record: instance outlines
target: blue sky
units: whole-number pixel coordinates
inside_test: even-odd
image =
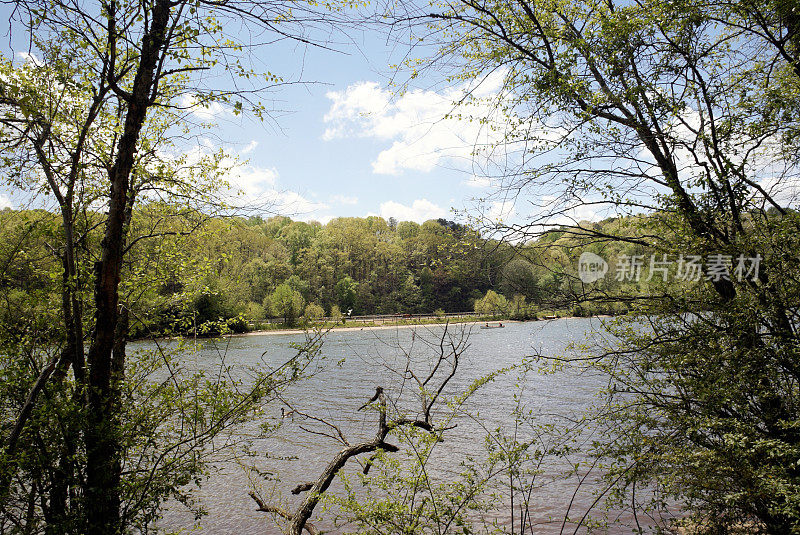
[[[277,100],[275,106],[283,110],[264,123],[234,117],[221,106],[196,109],[195,119],[214,121],[220,126],[205,142],[211,147],[223,146],[248,161],[233,179],[250,197],[276,197],[281,211],[297,219],[326,221],[334,217],[376,215],[420,222],[437,217],[456,218],[451,209],[465,208],[473,197],[485,195],[488,181],[475,177],[470,156],[476,141],[486,140],[485,128],[443,117],[453,109],[453,102],[463,94],[465,85],[447,86],[429,77],[418,79],[405,94],[397,96],[390,90],[391,80],[406,82],[409,74],[389,67],[409,51],[377,34],[370,34],[358,42],[338,46],[340,52],[282,45],[268,68],[290,80],[301,77],[308,83],[285,86],[269,96]],[[497,77],[480,88],[489,95],[501,80]],[[480,108],[471,111],[484,114]]]
[[[240,203],[252,199],[273,200],[276,212],[298,219],[326,222],[334,217],[376,215],[420,222],[439,217],[461,220],[452,210],[471,209],[474,215],[474,198],[486,199],[482,213],[484,221],[529,222],[542,213],[558,212],[553,222],[596,220],[614,213],[570,199],[562,207],[556,200],[564,188],[557,183],[546,183],[538,189],[526,184],[525,199],[507,198],[483,172],[481,158],[472,159],[474,148],[491,146],[503,138],[503,121],[495,121],[496,131],[472,122],[444,118],[467,90],[490,99],[500,91],[503,72],[490,73],[476,88],[476,82],[448,84],[442,81],[446,73],[431,72],[414,79],[404,94],[393,94],[391,82],[408,83],[409,72],[390,68],[404,57],[418,57],[426,53],[425,47],[412,50],[371,27],[360,33],[332,34],[334,52],[286,41],[256,50],[253,63],[290,81],[303,80],[263,95],[276,112],[264,122],[236,116],[219,103],[207,108],[194,107],[189,114],[194,121],[214,123],[218,126],[196,139],[197,147],[183,147],[188,151],[224,148],[244,162],[228,179],[245,194]],[[3,52],[25,62],[25,33],[12,31],[4,37]],[[475,102],[458,110],[462,115],[492,116],[493,108],[489,103]],[[25,205],[13,191],[0,188],[0,207]],[[560,133],[557,128],[531,124],[531,129],[545,142]],[[504,157],[513,164],[513,145]],[[8,6],[1,6],[0,14],[8,14]],[[10,41],[14,41],[16,50],[9,50]]]
[[[482,195],[486,182],[473,177],[470,154],[481,133],[481,128],[443,119],[463,90],[420,77],[405,95],[395,96],[389,88],[391,80],[407,81],[408,73],[390,68],[410,51],[385,36],[371,31],[339,38],[335,52],[286,42],[260,49],[255,62],[290,81],[301,79],[307,83],[287,85],[265,95],[265,102],[279,111],[262,123],[248,117],[237,117],[218,103],[209,108],[196,108],[190,118],[199,122],[213,122],[219,126],[197,139],[198,149],[225,148],[245,162],[229,179],[244,191],[246,198],[275,199],[278,211],[297,219],[327,221],[334,217],[378,215],[419,222],[440,217],[455,219],[452,208],[464,208],[472,197]],[[5,54],[13,54],[16,62],[27,61],[21,32],[12,31],[10,39],[16,42],[13,52],[5,42]],[[0,207],[24,205],[24,201],[13,191],[0,189]]]
[[[464,116],[492,117],[495,111],[490,101],[499,93],[503,80],[503,72],[488,73],[481,81],[445,83],[446,74],[432,70],[412,80],[401,95],[393,91],[393,85],[409,82],[409,72],[391,67],[406,58],[418,58],[431,51],[421,46],[411,51],[394,36],[386,36],[371,26],[361,31],[323,34],[335,50],[327,50],[287,41],[254,49],[251,60],[256,69],[273,72],[287,81],[303,81],[285,85],[263,95],[263,101],[276,111],[263,123],[246,116],[237,116],[218,102],[208,107],[194,106],[188,94],[181,100],[192,122],[216,124],[211,130],[200,130],[192,145],[182,147],[189,155],[223,148],[243,163],[227,177],[235,188],[244,192],[236,204],[273,204],[272,212],[303,220],[328,221],[335,217],[372,215],[421,222],[434,218],[466,219],[454,211],[474,210],[475,198],[487,199],[481,213],[485,220],[519,220],[527,214],[511,199],[491,195],[496,192],[473,155],[477,147],[491,147],[503,138],[504,121],[495,121],[496,131],[477,122],[446,118],[466,92],[488,99],[460,106],[456,112]],[[17,62],[32,61],[26,54],[27,38],[12,25],[2,49]],[[26,206],[26,199],[0,186],[0,208]]]

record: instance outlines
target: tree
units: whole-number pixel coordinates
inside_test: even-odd
[[[344,318],[342,313],[337,304],[332,304],[330,310],[330,317],[334,323],[344,322]]]
[[[613,329],[619,346],[601,348],[587,362],[609,377],[609,408],[595,416],[609,440],[593,452],[610,463],[609,479],[619,500],[644,508],[635,489],[647,485],[662,491],[648,505],[656,508],[677,498],[702,531],[726,531],[743,523],[762,533],[788,533],[800,529],[800,480],[794,466],[800,438],[794,430],[800,418],[797,408],[797,254],[794,246],[799,222],[790,190],[797,181],[797,93],[800,83],[796,5],[791,2],[740,3],[676,1],[669,2],[515,1],[472,2],[438,3],[430,12],[418,13],[430,24],[419,42],[440,39],[440,58],[457,57],[462,69],[451,79],[468,80],[500,77],[505,84],[494,97],[496,117],[472,117],[505,134],[489,155],[501,155],[499,199],[523,199],[534,207],[531,217],[521,224],[498,223],[484,216],[484,229],[547,251],[554,242],[546,236],[553,229],[572,238],[573,250],[602,243],[626,243],[674,260],[672,276],[682,254],[704,258],[702,277],[694,284],[662,284],[613,288],[586,285],[565,269],[559,291],[581,300],[624,300],[637,314]],[[605,232],[578,216],[583,213],[595,216],[647,214],[634,234]],[[735,278],[738,259],[758,259],[759,274]]]
[[[121,498],[123,524],[145,532],[159,517],[162,503],[170,496],[183,502],[197,514],[202,513],[191,500],[191,481],[197,481],[225,448],[206,449],[209,444],[245,418],[251,418],[261,403],[267,403],[295,373],[289,366],[262,374],[255,370],[253,388],[215,376],[214,370],[198,370],[186,364],[195,344],[152,344],[150,348],[129,353],[126,383],[121,386],[122,406],[118,439],[124,451]],[[62,263],[48,252],[60,242],[59,217],[43,211],[10,211],[0,227],[0,256],[5,275],[0,275],[0,351],[2,355],[0,399],[8,410],[3,416],[4,428],[9,432],[20,409],[24,408],[37,376],[32,369],[59,356],[63,334],[60,310],[52,305],[59,302]],[[0,505],[0,531],[84,533],[80,516],[82,441],[68,431],[82,425],[85,411],[71,378],[57,369],[45,384],[16,440],[18,454],[0,460],[0,477],[3,483]],[[201,234],[189,238],[171,237],[136,242],[145,249],[129,256],[122,292],[134,326],[159,333],[180,328],[181,320],[161,324],[162,319],[143,317],[143,313],[168,304],[185,305],[195,294],[192,285],[206,273],[200,265],[182,260],[181,255],[192,252],[192,240],[203,241]],[[162,270],[172,277],[178,275],[181,288],[174,293],[160,283],[174,280],[159,276]],[[139,237],[138,224],[133,226],[130,236]],[[37,499],[42,508],[31,506],[31,495]],[[304,357],[292,359],[297,366]],[[145,216],[133,220],[146,223]],[[18,283],[4,278],[10,274]]]
[[[291,286],[288,282],[284,282],[275,289],[268,299],[269,308],[273,315],[284,317],[284,323],[288,326],[293,326],[296,318],[301,315],[304,309],[305,303],[301,294]]]
[[[420,293],[420,304],[422,312],[429,312],[433,310],[434,306],[434,297],[433,273],[428,266],[424,266],[420,273],[419,291]]]
[[[415,282],[413,275],[408,275],[400,290],[401,301],[403,306],[403,311],[407,313],[414,313],[420,311],[421,301],[422,297],[420,288]]]
[[[531,315],[531,311],[529,306],[526,302],[525,296],[516,293],[508,307],[510,316],[514,319],[523,320],[529,319]]]
[[[307,321],[317,321],[324,317],[324,309],[316,303],[312,302],[305,306],[305,309],[303,315]]]
[[[250,290],[250,300],[257,303],[263,302],[268,293],[269,288],[273,282],[270,277],[269,266],[259,257],[255,257],[242,266],[243,278],[243,282]]]
[[[304,249],[310,246],[313,235],[317,229],[307,223],[301,222],[292,222],[281,229],[281,239],[286,243],[291,255],[291,262],[293,266],[297,266],[299,259],[300,252]]]
[[[223,102],[237,113],[248,110],[262,117],[266,108],[246,95],[280,81],[273,74],[261,75],[248,69],[241,53],[255,46],[226,33],[229,21],[238,21],[259,33],[266,31],[309,44],[308,28],[321,20],[313,4],[152,0],[130,3],[105,0],[87,4],[19,0],[13,3],[12,29],[22,31],[32,59],[19,69],[5,58],[0,66],[4,80],[0,95],[4,180],[33,194],[43,191],[55,198],[61,218],[61,239],[63,343],[30,386],[30,394],[20,409],[4,449],[5,467],[12,471],[20,436],[36,423],[29,419],[48,380],[60,381],[71,371],[72,407],[83,416],[69,420],[59,455],[70,466],[70,477],[38,492],[50,492],[45,508],[49,530],[70,529],[64,517],[67,506],[73,507],[75,532],[94,534],[127,531],[123,510],[122,397],[126,383],[126,343],[131,317],[119,294],[128,256],[135,239],[159,234],[158,228],[143,237],[130,235],[135,203],[155,200],[160,196],[179,199],[187,206],[207,205],[219,199],[221,153],[209,155],[198,164],[184,156],[171,158],[169,139],[180,141],[189,108]],[[210,88],[201,77],[220,71],[232,76],[232,87]],[[91,230],[104,228],[97,250],[81,256]],[[103,220],[93,221],[87,215],[93,206],[104,206]],[[236,86],[237,80],[256,80],[248,91]],[[198,193],[198,184],[210,184],[211,188]],[[5,498],[8,479],[4,474],[2,491]]]
[[[509,295],[519,294],[528,298],[534,298],[538,297],[537,293],[538,283],[533,264],[527,260],[521,257],[515,257],[506,264],[502,269],[499,287],[504,294]]]
[[[490,315],[494,316],[503,315],[508,312],[508,303],[506,299],[503,295],[499,294],[492,290],[488,290],[484,297],[476,301],[474,307],[476,312],[483,315]]]
[[[346,276],[338,281],[335,286],[335,290],[337,299],[338,306],[344,311],[353,310],[356,305],[356,299],[358,287],[358,283],[348,276]]]

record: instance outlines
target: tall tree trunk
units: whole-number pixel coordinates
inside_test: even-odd
[[[87,464],[85,501],[86,513],[86,535],[114,535],[121,531],[119,483],[121,464],[118,427],[119,391],[114,387],[112,354],[117,340],[118,309],[119,303],[118,289],[124,250],[124,239],[129,211],[129,179],[134,166],[136,149],[141,129],[153,100],[156,69],[165,45],[166,30],[170,16],[170,1],[157,0],[152,11],[150,28],[143,36],[141,54],[131,93],[127,98],[127,112],[114,163],[109,172],[111,189],[105,233],[101,245],[101,260],[96,263],[95,302],[95,327],[88,355],[89,375],[89,412],[86,420]]]

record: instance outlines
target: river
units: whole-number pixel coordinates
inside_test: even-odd
[[[326,334],[320,362],[314,368],[314,374],[286,391],[286,398],[298,410],[336,423],[351,440],[370,439],[376,432],[376,412],[359,409],[381,385],[391,399],[398,399],[401,406],[410,407],[409,386],[396,371],[403,368],[410,351],[413,365],[423,371],[429,367],[438,348],[444,326],[435,325],[412,328],[337,331]],[[254,478],[234,463],[218,465],[197,494],[209,514],[197,521],[177,504],[169,507],[159,527],[183,533],[199,532],[224,535],[277,534],[281,531],[269,515],[258,511],[248,493],[254,481],[262,494],[273,503],[283,502],[289,508],[299,500],[288,492],[298,483],[314,480],[342,445],[302,429],[325,430],[304,417],[281,417],[281,405],[273,403],[265,407],[264,419],[283,422],[281,429],[267,439],[256,442],[256,462],[260,469],[275,475],[275,479]],[[505,374],[478,390],[465,406],[467,413],[456,418],[457,427],[448,431],[431,468],[438,478],[458,469],[458,460],[483,456],[484,430],[509,425],[512,421],[509,415],[517,402],[541,421],[557,423],[591,405],[601,385],[601,378],[583,373],[562,371],[554,374],[528,373],[520,385],[516,372]],[[469,346],[461,356],[458,372],[444,394],[456,394],[486,374],[522,363],[526,356],[536,354],[556,356],[568,353],[572,342],[580,343],[603,332],[601,319],[572,318],[547,321],[505,324],[505,328],[481,329],[477,326],[450,326],[448,335],[467,336]],[[217,343],[208,342],[194,357],[198,366],[217,366],[223,353],[228,364],[258,365],[261,361],[276,365],[296,353],[290,344],[304,341],[303,334],[234,336]],[[532,534],[562,533],[564,513],[578,482],[577,476],[565,481],[553,481],[534,493],[529,508],[536,523]],[[579,518],[593,498],[588,484],[575,498],[570,516]],[[508,530],[511,523],[508,506],[495,507],[493,520]],[[345,530],[331,525],[329,511],[319,525],[334,533]],[[565,533],[572,533],[575,527],[568,524]],[[145,342],[131,347],[146,347]],[[522,439],[526,430],[519,429]]]

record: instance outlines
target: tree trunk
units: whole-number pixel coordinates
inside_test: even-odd
[[[101,244],[101,260],[96,263],[95,300],[95,329],[88,355],[89,373],[89,407],[86,434],[87,447],[86,506],[87,535],[114,535],[121,531],[119,484],[121,467],[118,420],[119,392],[113,385],[114,366],[112,356],[118,337],[119,298],[118,293],[129,207],[129,180],[134,165],[138,139],[154,94],[155,72],[164,49],[166,30],[170,16],[170,1],[158,0],[153,7],[150,27],[143,37],[141,54],[131,93],[127,99],[127,111],[124,128],[113,165],[109,171],[111,190],[105,234]]]
[[[68,517],[67,513],[68,503],[68,486],[70,478],[67,473],[71,470],[67,452],[64,447],[59,453],[59,461],[52,473],[48,498],[48,506],[44,513],[46,523],[45,530],[45,535],[60,535],[68,532],[66,523]]]

